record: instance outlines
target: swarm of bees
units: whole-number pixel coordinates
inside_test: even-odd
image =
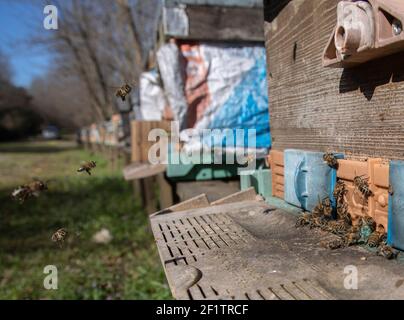
[[[369,184],[366,178],[363,177],[365,176],[356,176],[353,181],[355,186],[361,193],[365,198],[367,198],[373,195],[372,191],[369,188]]]
[[[337,159],[334,154],[330,152],[327,152],[323,154],[323,158],[324,162],[325,162],[332,168],[338,168],[338,163]]]
[[[318,228],[324,231],[332,233],[338,238],[322,242],[321,245],[332,250],[359,244],[365,244],[372,248],[378,248],[377,254],[389,259],[395,258],[397,254],[393,248],[387,245],[386,233],[382,224],[376,227],[376,223],[373,218],[366,216],[362,217],[355,226],[352,221],[344,196],[347,192],[343,181],[338,181],[332,194],[336,200],[336,220],[332,216],[332,207],[331,200],[327,197],[321,201],[320,200],[311,213],[306,212],[299,216],[296,222],[296,227],[301,227],[308,226],[311,228]],[[366,185],[362,182],[367,180],[361,180],[360,190],[358,180],[356,185],[363,194],[367,193],[366,189]]]
[[[54,233],[53,234],[51,238],[52,241],[58,243],[60,247],[62,245],[66,238],[68,234],[66,230],[67,229],[61,228]]]
[[[20,203],[24,203],[28,198],[33,197],[38,197],[41,192],[48,190],[47,184],[44,182],[40,180],[34,180],[33,182],[20,186],[13,191],[11,195],[12,198],[16,200],[20,201]]]
[[[84,171],[88,173],[88,175],[91,175],[91,170],[96,167],[96,162],[94,161],[87,161],[89,162],[84,162],[81,166],[77,171],[78,172],[84,172]]]
[[[122,101],[125,101],[126,97],[131,91],[132,89],[130,85],[126,83],[117,89],[115,93],[115,96],[122,99]]]

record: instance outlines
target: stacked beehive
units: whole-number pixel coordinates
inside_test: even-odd
[[[347,189],[345,197],[354,223],[362,216],[372,217],[378,225],[383,225],[389,234],[389,242],[399,248],[404,250],[404,222],[403,209],[404,183],[397,178],[403,176],[403,162],[395,159],[404,159],[403,120],[402,97],[404,93],[404,83],[399,75],[404,72],[402,61],[404,44],[402,30],[396,27],[403,24],[404,7],[396,2],[372,0],[367,2],[358,2],[318,0],[286,1],[265,1],[265,24],[268,70],[272,149],[271,154],[273,195],[305,208],[308,199],[327,194],[336,179],[343,181]],[[313,150],[320,155],[329,150],[343,154],[345,159],[339,160],[335,178],[331,179],[318,168],[308,166],[300,167],[301,162],[288,161],[291,149]],[[352,44],[344,40],[351,35],[340,33],[345,28],[353,28],[343,19],[359,17],[344,15],[345,9],[354,12],[359,5],[367,9],[360,12],[362,19],[380,18],[370,23],[375,29],[364,30],[376,39],[362,45],[361,49],[351,48]],[[365,201],[354,185],[354,178],[359,176],[366,177],[372,195]],[[308,193],[303,194],[298,179],[304,179],[306,192],[312,180],[321,180]],[[340,49],[340,41],[347,43],[347,47]],[[281,152],[283,152],[284,170],[282,175],[282,161]],[[332,69],[324,67],[330,65],[338,68]],[[350,49],[349,55],[341,51]],[[381,46],[386,46],[386,50],[381,50]]]

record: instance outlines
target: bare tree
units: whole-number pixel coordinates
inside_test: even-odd
[[[91,110],[94,121],[102,121],[109,118],[113,113],[131,110],[134,103],[131,96],[124,102],[118,100],[114,95],[116,89],[127,82],[133,86],[136,94],[139,76],[148,66],[148,52],[153,41],[144,41],[154,37],[155,28],[149,26],[157,23],[160,0],[143,1],[131,0],[76,0],[64,1],[56,0],[51,2],[59,8],[59,29],[55,32],[45,34],[41,32],[32,40],[36,44],[45,45],[55,53],[53,70],[47,74],[50,83],[63,83],[64,89],[60,97],[69,100],[64,93],[69,92],[85,97],[87,108]],[[81,90],[67,90],[66,85],[73,85],[67,81],[61,81],[61,74],[82,86]],[[33,86],[33,93],[38,92],[48,82],[42,79]],[[53,108],[58,109],[62,102]],[[40,102],[37,97],[36,104]],[[127,133],[129,129],[127,122]]]

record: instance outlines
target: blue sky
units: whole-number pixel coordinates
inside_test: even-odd
[[[35,49],[29,45],[30,38],[36,31],[40,29],[43,24],[43,6],[39,1],[19,0],[0,0],[0,48],[9,58],[11,62],[13,74],[13,82],[19,86],[29,87],[32,79],[45,73],[51,61],[51,54],[43,50]],[[44,29],[43,32],[53,32]]]

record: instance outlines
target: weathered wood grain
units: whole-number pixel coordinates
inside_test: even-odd
[[[404,52],[369,62],[359,67],[348,69],[334,69],[322,67],[322,53],[336,22],[336,6],[338,1],[322,0],[293,0],[271,8],[271,1],[265,1],[265,31],[268,65],[268,75],[272,144],[274,149],[282,150],[292,148],[326,151],[327,149],[345,153],[365,156],[398,159],[404,159]]]
[[[237,40],[248,41],[264,41],[264,34],[262,26],[264,21],[263,8],[249,8],[235,7],[213,6],[193,6],[191,5],[186,7],[186,13],[188,17],[189,25],[189,35],[182,37],[177,37],[183,39],[194,40],[233,41]]]
[[[151,146],[157,142],[152,141],[148,141],[148,136],[150,131],[154,129],[164,129],[169,135],[170,129],[170,121],[131,121],[131,138],[132,158],[132,162],[149,163],[148,157],[148,153]]]

